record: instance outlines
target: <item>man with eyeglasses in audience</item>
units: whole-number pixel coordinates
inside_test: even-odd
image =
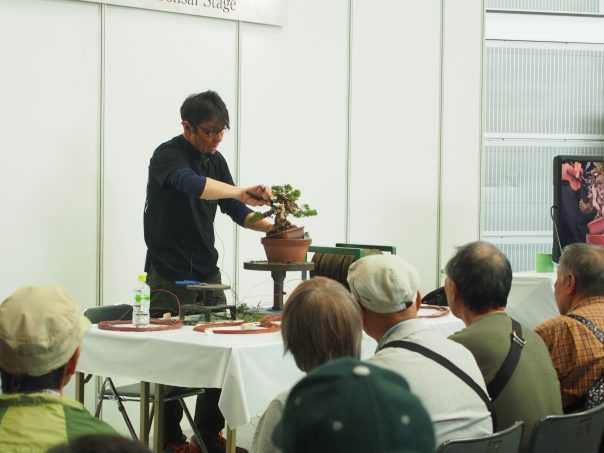
[[[253,212],[248,206],[268,205],[272,196],[270,189],[262,185],[246,187],[235,186],[227,162],[217,149],[230,126],[229,114],[225,104],[215,91],[207,91],[187,97],[180,108],[183,133],[158,146],[150,161],[144,217],[145,240],[147,247],[145,269],[151,290],[151,317],[160,317],[166,312],[179,316],[179,306],[188,304],[218,305],[227,302],[223,291],[192,291],[175,282],[188,280],[211,284],[221,283],[214,232],[214,219],[218,207],[240,226],[263,232],[269,232],[273,225],[265,220],[249,223]],[[195,422],[210,453],[224,450],[224,438],[219,434],[224,425],[224,418],[217,407],[221,389],[206,389],[205,393],[197,398]],[[187,451],[188,445],[179,424],[183,414],[178,402],[166,403],[164,437],[168,451]],[[197,448],[197,444],[193,441],[190,447]]]
[[[560,380],[561,394],[564,412],[569,413],[585,409],[588,392],[600,378],[604,369],[604,346],[593,331],[593,327],[604,333],[604,248],[594,244],[576,243],[564,248],[557,271],[557,278],[554,285],[554,296],[560,315],[544,322],[535,329],[545,342]]]

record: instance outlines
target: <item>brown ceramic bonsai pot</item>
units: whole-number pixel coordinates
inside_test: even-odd
[[[296,227],[288,230],[277,232],[272,234],[268,233],[266,237],[274,239],[304,239],[304,226],[300,227]]]
[[[312,241],[311,239],[276,239],[272,237],[263,237],[261,241],[265,249],[267,260],[274,263],[287,263],[306,262],[306,254]]]

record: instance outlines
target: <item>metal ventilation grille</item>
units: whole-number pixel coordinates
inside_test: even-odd
[[[485,62],[486,77],[485,84],[485,133],[494,136],[498,134],[541,134],[600,135],[604,134],[604,50],[575,50],[551,48],[517,48],[487,47]]]
[[[569,12],[574,13],[599,13],[599,0],[486,0],[485,5],[486,9],[505,9],[527,11]]]
[[[484,146],[482,197],[481,213],[482,217],[481,238],[493,243],[505,253],[510,261],[514,272],[533,271],[536,253],[551,253],[552,245],[552,223],[549,210],[553,202],[553,156],[564,154],[573,155],[597,155],[604,156],[604,144],[578,146],[568,146],[556,143],[538,146],[528,145],[499,145],[488,143]]]
[[[488,240],[499,248],[508,258],[511,264],[512,270],[514,272],[526,272],[535,270],[535,258],[537,253],[551,253],[552,249],[552,243],[520,243],[498,242],[494,240],[485,239]]]
[[[524,236],[528,233],[534,236],[550,234],[552,229],[550,214],[550,208],[553,203],[553,156],[565,154],[574,155],[597,155],[604,156],[604,144],[567,146],[553,143],[538,146],[530,145],[502,145],[486,142],[483,151],[483,175],[481,203],[482,229],[481,236]]]
[[[549,207],[552,203],[552,192],[551,188],[552,170],[551,158],[555,153],[544,147],[523,146],[519,147],[503,146],[484,146],[482,210],[482,228],[485,235],[489,231],[535,231],[548,229]]]

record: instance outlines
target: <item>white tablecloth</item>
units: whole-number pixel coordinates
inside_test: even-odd
[[[558,309],[555,302],[553,285],[556,279],[556,273],[547,273],[526,272],[522,273],[515,273],[513,276],[512,285],[506,308],[506,312],[513,318],[528,328],[533,329],[544,321],[551,318],[559,315]]]
[[[232,428],[247,424],[252,416],[262,414],[268,404],[277,394],[290,388],[303,376],[290,354],[284,355],[280,332],[264,334],[241,335],[207,334],[195,332],[188,325],[177,330],[149,332],[126,332],[99,330],[95,324],[84,337],[77,371],[90,374],[187,387],[218,387],[223,389],[219,405],[228,425]],[[463,323],[450,314],[444,317],[425,320],[431,328],[447,336],[463,327]],[[362,357],[372,356],[377,343],[364,334]]]

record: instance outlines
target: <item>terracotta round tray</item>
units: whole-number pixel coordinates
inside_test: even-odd
[[[445,316],[449,314],[451,310],[447,307],[443,306],[429,305],[425,304],[421,304],[419,309],[429,309],[434,310],[437,312],[436,313],[428,315],[420,315],[417,317],[422,318],[435,318]]]
[[[98,328],[102,330],[126,331],[135,332],[143,332],[167,330],[173,330],[181,328],[184,325],[182,321],[176,320],[150,319],[150,326],[140,327],[134,327],[131,320],[102,321],[98,323]]]
[[[229,329],[217,329],[215,328],[226,327],[239,326],[245,323],[247,321],[238,321],[219,323],[213,323],[197,326],[192,330],[199,332],[204,332],[208,329],[213,329],[212,332],[216,334],[259,334],[276,332],[280,330],[280,325],[272,322],[281,319],[281,314],[270,316],[260,321],[259,325],[260,329],[243,329],[239,330]]]

